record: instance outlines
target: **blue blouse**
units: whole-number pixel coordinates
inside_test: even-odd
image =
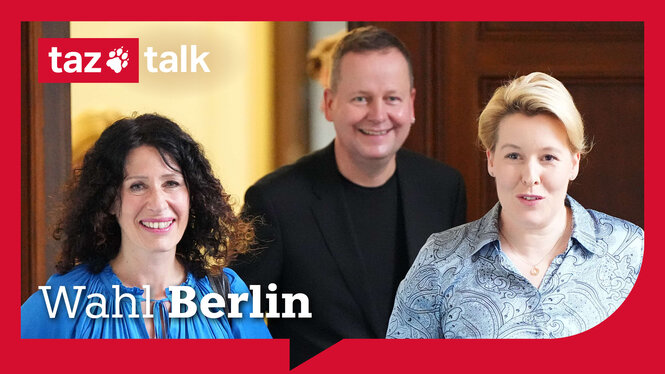
[[[566,250],[552,261],[539,287],[535,288],[519,271],[501,249],[498,234],[499,204],[479,220],[431,236],[420,252],[398,290],[387,333],[387,338],[556,338],[578,334],[600,323],[616,310],[627,297],[635,282],[641,266],[644,247],[644,233],[642,229],[626,221],[592,210],[586,210],[568,195],[565,204],[571,207],[573,216],[573,231]]]
[[[47,282],[50,304],[54,305],[60,285],[65,287],[70,304],[73,309],[77,291],[74,286],[86,286],[81,293],[74,317],[69,318],[63,296],[60,300],[55,318],[50,318],[44,296],[41,290],[32,295],[21,307],[21,338],[149,338],[139,303],[143,300],[144,289],[124,286],[108,265],[98,274],[91,273],[86,265],[79,265],[66,274],[52,276]],[[202,297],[213,292],[207,277],[196,279],[189,273],[181,286],[189,286],[196,292],[193,301],[198,310],[191,318],[169,318],[164,302],[171,302],[173,296],[167,287],[165,299],[154,301],[153,314],[156,338],[272,338],[262,318],[249,318],[252,306],[252,295],[249,294],[249,301],[240,303],[239,310],[242,314],[243,318],[233,318],[230,324],[226,314],[220,318],[207,318],[202,312],[200,305]],[[246,285],[233,270],[225,268],[224,272],[230,281],[230,293],[239,294],[250,293]],[[99,304],[100,297],[87,298],[94,293],[101,295],[106,299],[106,311],[110,317],[90,318],[86,310],[90,304]],[[121,297],[119,305],[121,310],[115,311],[115,290],[112,285],[118,285],[120,295],[129,294],[135,297],[137,318],[130,318],[133,304],[129,297]],[[100,307],[92,305],[89,309],[91,315],[98,315],[101,311]],[[112,318],[114,311],[122,314],[122,318]]]

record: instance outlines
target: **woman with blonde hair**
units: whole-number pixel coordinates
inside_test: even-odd
[[[537,72],[520,77],[497,89],[479,118],[478,137],[486,152],[488,173],[495,179],[499,202],[481,219],[431,236],[399,287],[387,334],[388,338],[558,338],[580,333],[600,323],[616,310],[632,289],[640,269],[644,246],[644,231],[634,224],[594,210],[587,210],[567,194],[569,183],[577,177],[581,158],[588,150],[582,120],[570,94],[560,82],[547,74]]]

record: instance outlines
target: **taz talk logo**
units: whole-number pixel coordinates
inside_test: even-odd
[[[38,42],[38,82],[43,83],[91,82],[99,83],[103,82],[134,83],[139,82],[139,38],[40,38]]]

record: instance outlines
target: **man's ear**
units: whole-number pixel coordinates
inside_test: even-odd
[[[324,90],[324,110],[325,118],[330,122],[332,122],[332,106],[334,99],[335,94],[334,94],[330,88],[328,88]]]
[[[412,88],[410,94],[410,100],[411,118],[411,122],[412,124],[415,123],[415,105],[416,89],[414,88]]]

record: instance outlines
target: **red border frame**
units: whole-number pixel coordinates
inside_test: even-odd
[[[193,370],[280,373],[288,371],[288,341],[74,341],[20,340],[20,140],[20,22],[34,20],[136,20],[291,20],[295,21],[330,20],[476,21],[481,20],[512,21],[645,21],[645,202],[645,229],[658,223],[657,212],[664,207],[660,200],[653,200],[657,183],[655,143],[663,134],[658,108],[662,99],[663,75],[657,72],[662,57],[663,33],[657,6],[634,1],[621,7],[598,1],[598,5],[569,0],[537,3],[522,1],[437,5],[420,0],[405,2],[387,1],[373,3],[344,1],[331,3],[279,2],[227,3],[141,4],[124,0],[96,3],[75,0],[61,3],[38,1],[18,5],[18,9],[4,11],[1,27],[4,46],[0,66],[6,87],[2,95],[7,118],[0,144],[4,161],[5,182],[2,186],[2,232],[5,239],[5,289],[0,300],[0,315],[5,327],[2,339],[4,361],[27,370],[56,370],[110,372],[124,370],[153,371],[160,368]],[[506,372],[527,370],[535,372],[617,372],[662,367],[660,341],[665,329],[659,319],[663,302],[658,281],[658,265],[665,262],[663,252],[647,238],[644,263],[636,285],[625,303],[607,320],[597,327],[574,337],[552,340],[423,340],[419,341],[345,340],[295,369],[297,373],[357,372],[479,371]]]

